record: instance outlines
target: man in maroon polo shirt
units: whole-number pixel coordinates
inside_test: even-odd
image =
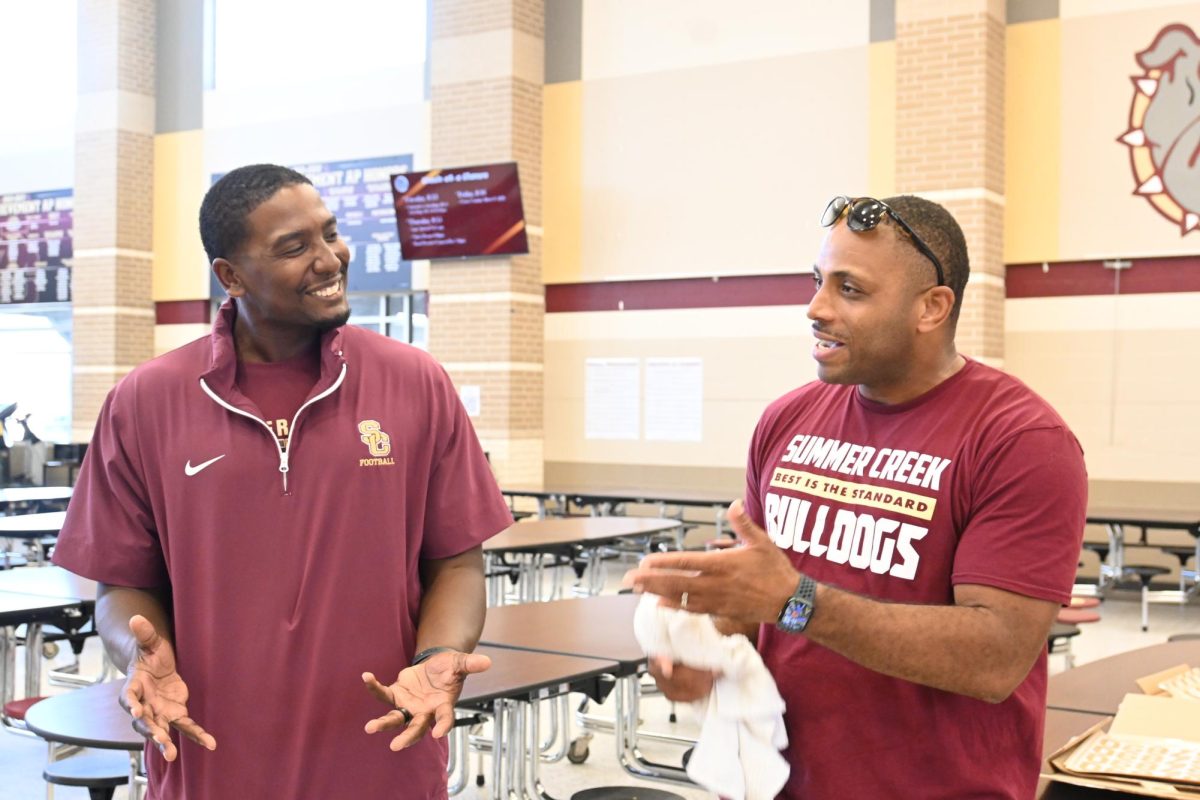
[[[512,521],[448,375],[423,351],[346,324],[348,249],[332,216],[306,177],[284,167],[257,165],[233,170],[212,186],[201,207],[200,232],[214,271],[228,294],[209,336],[141,365],[116,385],[103,405],[53,561],[100,582],[96,621],[110,657],[129,674],[123,698],[139,730],[155,743],[147,758],[151,798],[190,800],[237,797],[446,797],[444,737],[465,675],[488,669],[487,657],[470,655],[482,628],[485,604],[481,543]],[[368,734],[398,730],[389,744]],[[384,684],[373,675],[397,676]]]
[[[743,546],[716,553],[653,555],[627,577],[630,583],[676,607],[717,615],[721,630],[752,636],[786,703],[787,759],[792,769],[781,798],[999,798],[1025,800],[1034,795],[1039,773],[1045,708],[1047,635],[1060,604],[1069,600],[1083,531],[1087,488],[1082,450],[1058,413],[1019,380],[956,352],[955,327],[969,271],[966,243],[958,224],[943,207],[918,197],[833,199],[822,221],[829,228],[814,267],[816,291],[809,307],[819,379],[773,401],[761,418],[751,442],[744,502],[732,505],[729,518]],[[711,690],[713,675],[683,665],[655,664],[651,668],[667,695],[680,701],[701,698]]]

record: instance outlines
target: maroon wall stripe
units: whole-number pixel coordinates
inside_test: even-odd
[[[546,286],[546,313],[581,311],[634,310],[789,305],[800,305],[809,303],[815,291],[810,273],[790,274],[624,281],[572,284],[552,284]]]
[[[585,311],[634,310],[790,305],[803,305],[811,301],[814,291],[811,275],[806,273],[785,274],[623,281],[565,284],[548,284],[546,288],[546,313]],[[1115,270],[1104,267],[1102,261],[1052,262],[1044,272],[1042,264],[1014,264],[1006,266],[1006,297],[1013,298],[1109,295],[1114,293]],[[1120,294],[1200,292],[1200,255],[1168,258],[1133,258],[1131,267],[1120,271]]]
[[[1101,261],[1052,262],[1044,272],[1042,264],[1015,264],[1006,266],[1006,297],[1011,298],[1050,297],[1096,295],[1112,295],[1116,289],[1117,270],[1105,267]],[[1170,258],[1138,258],[1124,259],[1132,264],[1130,268],[1119,270],[1119,294],[1175,293],[1200,291],[1200,256],[1186,256]]]
[[[211,304],[209,300],[161,301],[155,303],[156,323],[161,324],[202,323],[207,324],[211,322],[210,311]]]

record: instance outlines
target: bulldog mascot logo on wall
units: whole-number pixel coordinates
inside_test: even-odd
[[[1180,226],[1182,236],[1200,227],[1200,41],[1191,28],[1182,24],[1172,24],[1162,29],[1149,47],[1135,56],[1144,73],[1132,77],[1135,89],[1129,117],[1129,129],[1117,140],[1129,147],[1130,160],[1136,182],[1135,194],[1144,196],[1164,216]]]

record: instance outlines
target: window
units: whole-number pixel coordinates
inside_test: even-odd
[[[46,303],[0,306],[0,408],[15,402],[19,404],[18,417],[30,414],[29,427],[40,439],[67,444],[71,441],[72,384],[72,320],[70,303]]]
[[[351,294],[349,298],[351,309],[350,323],[375,331],[389,337],[412,344],[424,350],[428,350],[428,295],[426,291],[394,294]]]

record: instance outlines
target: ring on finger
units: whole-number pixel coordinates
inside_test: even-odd
[[[397,709],[402,715],[404,719],[404,723],[407,727],[412,722],[414,715],[407,709],[403,707],[397,707]]]

